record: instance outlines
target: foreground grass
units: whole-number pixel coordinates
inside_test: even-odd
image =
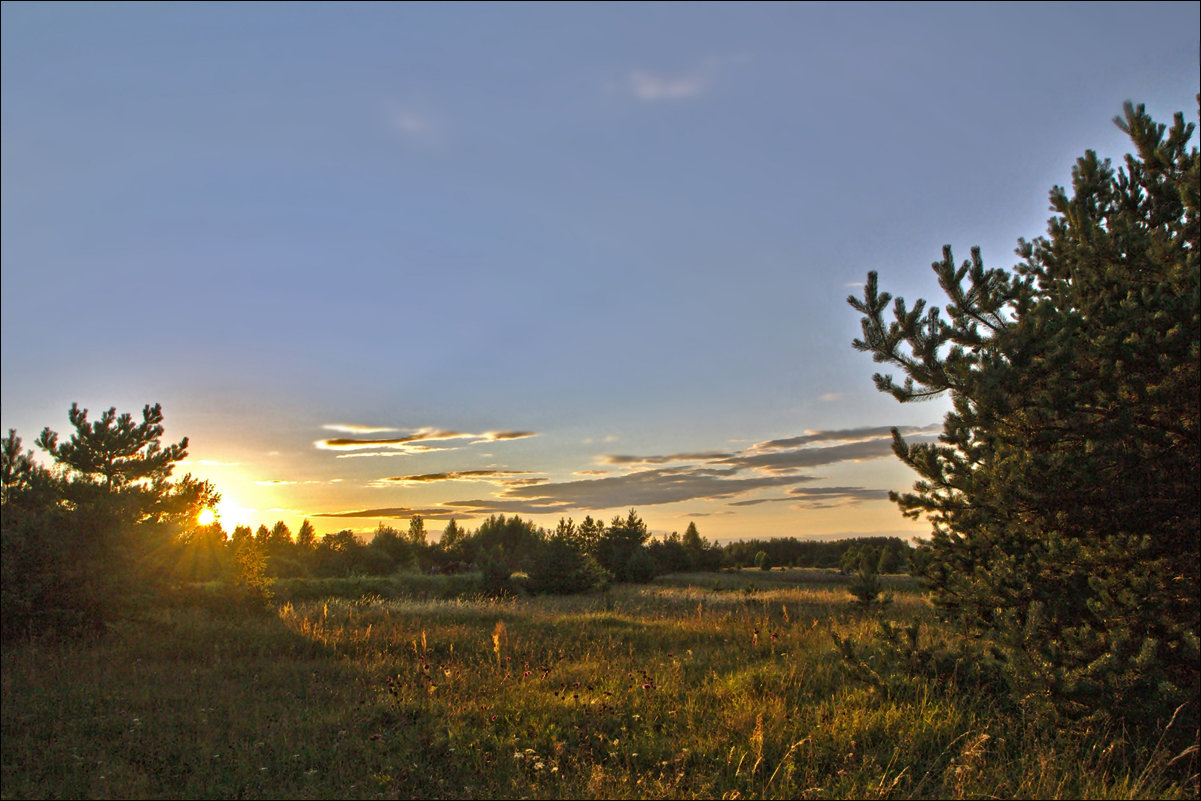
[[[797,570],[735,575],[680,577],[567,599],[473,600],[340,599],[287,603],[269,616],[236,618],[195,609],[164,610],[91,644],[5,644],[3,656],[2,787],[3,797],[518,797],[545,798],[651,797],[807,798],[1010,797],[1196,797],[1195,754],[1168,764],[1177,754],[1111,732],[1052,732],[1003,716],[985,701],[951,687],[915,682],[900,694],[847,680],[830,634],[870,640],[879,614],[896,621],[925,621],[927,604],[898,579],[895,602],[882,613],[855,612],[838,582]]]

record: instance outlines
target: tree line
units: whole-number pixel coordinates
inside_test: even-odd
[[[519,516],[492,515],[473,531],[450,519],[438,540],[430,541],[424,518],[415,515],[404,530],[382,522],[366,538],[348,529],[320,536],[306,519],[294,535],[282,520],[270,528],[239,525],[228,535],[218,522],[184,534],[184,542],[206,557],[190,561],[188,578],[199,581],[227,578],[234,568],[233,555],[245,543],[259,548],[265,559],[265,574],[271,578],[385,576],[399,571],[450,574],[492,566],[493,572],[525,573],[528,585],[543,592],[588,590],[610,581],[646,581],[663,574],[751,567],[821,567],[853,572],[866,563],[877,573],[908,572],[916,549],[899,537],[862,537],[830,541],[808,541],[793,537],[740,540],[717,545],[702,536],[692,521],[684,531],[653,538],[635,509],[625,515],[615,517],[607,524],[589,515],[580,522],[562,517],[555,529],[547,530]]]

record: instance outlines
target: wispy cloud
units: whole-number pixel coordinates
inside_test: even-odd
[[[606,464],[615,465],[640,464],[663,464],[681,462],[714,461],[730,457],[735,454],[718,451],[706,451],[704,452],[688,452],[664,455],[646,456],[641,456],[610,454],[602,456],[601,461]]]
[[[322,426],[323,429],[343,432],[355,434],[362,434],[385,433],[399,430],[393,427],[378,427],[349,423],[331,423]]]
[[[761,442],[752,446],[752,450],[759,451],[795,448],[825,442],[861,442],[886,438],[890,443],[892,426],[876,426],[847,429],[816,431],[806,431],[804,435]],[[922,427],[907,426],[898,428],[902,435],[925,434],[941,430],[941,425],[935,424]]]
[[[467,440],[469,445],[484,442],[506,441],[537,436],[537,432],[523,431],[491,431],[476,433],[428,428],[423,428],[400,436],[383,438],[339,437],[318,440],[314,443],[317,448],[327,450],[384,452],[391,451],[414,452],[453,447],[447,443],[459,440]],[[433,442],[440,444],[432,446],[420,444]]]
[[[420,445],[410,445],[401,450],[373,451],[357,451],[337,454],[335,458],[342,459],[369,457],[396,457],[409,455],[417,453],[437,452],[451,450],[455,449],[452,447],[439,447]]]
[[[627,77],[627,85],[630,92],[638,99],[647,102],[677,101],[698,96],[707,89],[711,78],[711,69],[707,67],[687,73],[670,75],[652,73],[641,69],[631,70]]]
[[[431,144],[437,142],[442,134],[441,127],[432,115],[414,108],[393,106],[387,111],[387,122],[390,127],[410,141],[425,144]]]
[[[513,483],[509,476],[522,475],[528,475],[531,471],[484,469],[453,471],[403,476],[396,476],[379,479],[380,483],[419,484],[452,481],[481,481],[497,483]]]
[[[483,441],[501,441],[526,438],[537,436],[537,432],[523,431],[490,431],[480,435]]]
[[[419,516],[425,519],[431,520],[469,519],[474,515],[468,510],[455,510],[442,507],[377,507],[365,509],[323,513],[306,513],[309,517],[357,519],[368,518],[380,519],[384,518],[403,519]]]
[[[548,483],[550,478],[544,477],[531,477],[531,478],[503,480],[501,483],[505,486],[513,487],[530,486]]]
[[[579,478],[557,481],[529,475],[525,470],[478,469],[389,477],[374,485],[425,484],[449,481],[484,481],[498,486],[494,497],[444,501],[433,508],[443,514],[554,514],[650,506],[693,501],[724,501],[728,507],[788,502],[798,508],[823,508],[886,499],[887,489],[849,486],[830,487],[812,486],[820,479],[804,471],[815,467],[853,461],[892,457],[891,427],[862,427],[852,429],[808,431],[802,435],[760,442],[736,451],[700,451],[638,456],[608,455],[601,458],[607,463],[629,469],[610,473],[602,470],[578,471]],[[911,441],[930,441],[937,426],[904,428]],[[426,430],[424,438],[480,436]],[[784,496],[755,497],[762,491],[776,488],[786,491]],[[346,516],[381,516],[380,509],[340,514]],[[397,438],[405,446],[412,438]],[[403,510],[394,516],[403,516],[412,510]]]
[[[888,498],[888,490],[859,487],[793,487],[788,490],[788,495],[784,497],[756,498],[729,502],[730,506],[748,506],[769,503],[791,503],[795,508],[802,509],[827,508],[838,506],[858,504],[864,501],[883,500]]]
[[[570,509],[598,510],[633,506],[640,507],[703,499],[711,500],[729,498],[763,488],[793,485],[814,480],[811,476],[793,475],[769,475],[737,477],[734,470],[703,467],[657,468],[601,478],[547,483],[534,486],[508,487],[501,492],[498,498],[448,502],[444,505],[491,511],[508,511],[532,514],[555,512]]]

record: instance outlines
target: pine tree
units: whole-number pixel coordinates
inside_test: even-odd
[[[875,385],[904,403],[948,392],[953,405],[938,444],[907,444],[894,430],[894,451],[921,476],[912,492],[893,496],[906,516],[927,518],[934,528],[922,570],[944,615],[971,632],[988,635],[1009,655],[1011,681],[1025,698],[1051,698],[1061,712],[1086,713],[1108,710],[1136,721],[1196,697],[1198,689],[1199,367],[1199,155],[1187,146],[1194,129],[1179,113],[1170,129],[1153,121],[1141,106],[1128,105],[1118,123],[1137,148],[1117,171],[1090,151],[1075,164],[1071,194],[1056,186],[1050,196],[1053,216],[1046,237],[1020,242],[1015,270],[985,269],[978,249],[957,268],[948,245],[934,269],[948,299],[945,318],[921,299],[910,309],[897,297],[887,321],[890,294],[879,291],[875,272],[869,273],[863,297],[847,299],[863,316],[863,335],[854,346],[905,372],[903,384],[878,373]]]
[[[599,564],[620,580],[628,581],[641,579],[645,572],[641,558],[635,563],[635,557],[639,555],[650,535],[646,525],[638,515],[634,509],[630,509],[626,518],[614,517],[610,525],[596,545],[596,558]],[[637,565],[637,577],[631,570],[632,565]]]
[[[564,594],[576,593],[602,587],[607,583],[608,575],[592,556],[583,552],[576,528],[571,520],[560,520],[557,530],[537,545],[528,565],[526,587],[533,593]]]
[[[90,425],[87,419],[88,411],[73,403],[68,416],[76,431],[69,441],[59,444],[58,434],[46,427],[37,441],[38,445],[49,453],[57,463],[75,475],[78,482],[101,483],[106,491],[112,492],[142,481],[154,482],[166,479],[175,463],[186,457],[188,441],[186,437],[177,444],[162,447],[159,441],[164,433],[161,404],[146,405],[143,410],[143,421],[135,426],[131,413],[117,415],[115,407],[109,409]]]
[[[140,424],[111,408],[94,421],[88,421],[88,411],[73,403],[68,415],[74,431],[67,442],[47,427],[36,442],[56,463],[53,472],[32,464],[31,454],[20,454],[20,442],[13,431],[4,444],[4,495],[5,631],[12,625],[26,628],[101,629],[133,604],[150,601],[172,580],[185,535],[196,528],[196,513],[220,501],[214,487],[189,475],[172,481],[172,467],[186,456],[187,438],[164,448],[161,405],[145,405]]]

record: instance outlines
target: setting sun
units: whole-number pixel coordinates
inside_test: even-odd
[[[218,506],[218,514],[223,524],[229,529],[241,525],[253,525],[255,512],[240,505],[234,499],[223,493],[223,497]]]
[[[197,516],[197,521],[200,526],[208,526],[216,522],[217,516],[215,511],[211,508],[204,508]]]

